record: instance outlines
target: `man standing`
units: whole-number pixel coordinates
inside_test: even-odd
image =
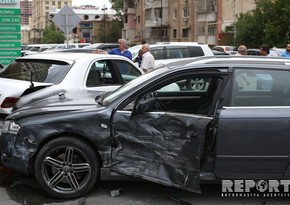
[[[127,49],[126,40],[124,39],[119,39],[118,42],[119,45],[118,48],[114,48],[107,52],[108,51],[102,51],[97,49],[96,53],[101,54],[106,54],[106,53],[108,54],[119,55],[129,58],[131,61],[132,59],[132,53]]]
[[[270,52],[269,46],[268,46],[265,44],[263,44],[260,49],[260,55],[262,56],[266,56],[271,57]]]
[[[141,65],[141,69],[146,73],[151,72],[149,71],[153,70],[155,62],[154,56],[150,53],[150,48],[149,44],[144,44],[142,47],[142,52],[143,52]]]
[[[235,55],[239,56],[246,55],[247,49],[248,48],[244,45],[240,45],[238,48],[238,53]]]
[[[286,51],[281,54],[281,57],[285,57],[290,58],[290,44],[288,44],[286,48]]]

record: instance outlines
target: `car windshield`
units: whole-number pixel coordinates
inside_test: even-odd
[[[45,60],[37,61],[29,61],[25,60],[27,61],[15,61],[8,65],[4,70],[0,72],[0,77],[3,78],[7,78],[16,80],[20,80],[29,81],[32,79],[33,82],[37,82],[50,83],[56,84],[60,83],[66,74],[69,70],[71,66],[71,65],[65,62],[59,61],[49,61]]]
[[[135,89],[137,86],[137,88],[143,83],[154,76],[156,76],[164,72],[169,69],[167,67],[163,67],[155,70],[144,75],[142,75],[129,82],[126,84],[125,84],[113,92],[106,96],[105,97],[102,104],[105,106],[109,104],[119,97],[123,95],[132,89]]]

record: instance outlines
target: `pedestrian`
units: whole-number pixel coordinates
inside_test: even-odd
[[[281,55],[281,57],[285,57],[290,58],[290,44],[288,44],[286,48],[285,53],[284,51]]]
[[[269,56],[267,57],[272,56],[270,54],[270,50],[268,45],[264,44],[263,44],[260,49],[260,55],[263,56]]]
[[[103,51],[98,49],[97,48],[96,53],[101,54],[108,54],[119,55],[129,58],[131,61],[132,59],[132,54],[127,48],[127,46],[126,39],[119,39],[118,42],[119,45],[118,48],[114,48],[109,51]]]
[[[247,53],[247,47],[244,45],[240,45],[238,48],[238,52],[234,55],[241,56],[248,54]]]
[[[141,69],[146,73],[151,72],[149,71],[153,70],[155,62],[154,56],[152,55],[150,51],[150,47],[149,44],[144,44],[142,47],[142,51],[143,55],[142,56]]]
[[[133,61],[138,63],[138,66],[141,67],[142,57],[143,53],[141,48],[138,52],[138,55],[137,56]]]

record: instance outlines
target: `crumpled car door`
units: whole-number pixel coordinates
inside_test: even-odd
[[[200,183],[199,179],[200,171],[200,160],[203,149],[206,130],[207,126],[212,119],[211,117],[202,116],[190,114],[163,112],[148,112],[131,117],[131,111],[117,111],[113,117],[113,139],[117,145],[112,154],[112,159],[114,164],[110,169],[126,175],[130,175],[169,186],[173,186],[195,192],[200,194]]]

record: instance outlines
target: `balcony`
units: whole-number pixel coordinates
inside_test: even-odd
[[[134,8],[125,8],[125,14],[136,14],[136,9]]]

